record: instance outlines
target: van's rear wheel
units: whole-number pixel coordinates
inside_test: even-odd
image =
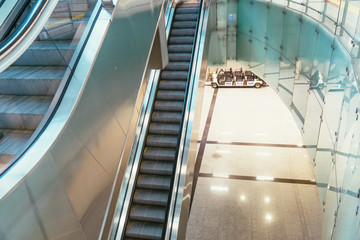
[[[261,86],[261,84],[260,83],[256,83],[254,86],[256,87],[254,88],[260,88]]]
[[[216,83],[212,83],[212,87],[215,88],[219,87],[218,86]]]

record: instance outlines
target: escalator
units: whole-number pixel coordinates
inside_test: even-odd
[[[45,116],[63,78],[68,76],[64,74],[69,70],[69,65],[96,1],[94,0],[79,0],[75,1],[67,0],[60,0],[53,11],[45,26],[35,40],[19,58],[9,67],[0,74],[0,132],[5,135],[4,139],[0,143],[0,174],[14,161],[17,155],[21,154],[26,147],[29,140]],[[29,8],[24,10],[30,12]]]
[[[161,73],[155,99],[152,107],[151,118],[148,126],[146,139],[144,145],[139,167],[128,213],[123,238],[130,239],[163,239],[165,234],[166,225],[175,172],[176,160],[177,158],[185,104],[188,92],[188,88],[193,55],[200,13],[200,4],[197,2],[185,2],[176,7],[168,42],[169,63]]]

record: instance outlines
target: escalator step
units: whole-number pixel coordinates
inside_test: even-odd
[[[197,2],[184,2],[184,3],[178,6],[178,8],[191,8],[198,7],[201,5]]]
[[[175,36],[194,36],[195,34],[195,29],[193,28],[184,28],[180,29],[175,29],[171,30],[170,34],[172,37]]]
[[[198,16],[198,14],[175,14],[174,19],[176,21],[196,21]]]
[[[175,123],[180,123],[182,116],[182,114],[181,113],[171,112],[157,112],[157,111],[153,113],[152,118],[151,120],[155,122]]]
[[[154,147],[167,147],[176,148],[178,139],[176,136],[158,135],[148,135],[146,143],[147,146]]]
[[[149,205],[145,205],[133,204],[130,213],[130,219],[132,220],[145,221],[151,222],[162,223],[165,221],[166,207],[154,206]]]
[[[160,76],[161,80],[187,80],[188,76],[188,72],[186,71],[162,71]]]
[[[18,153],[19,149],[23,149],[21,148],[26,144],[33,133],[33,131],[14,129],[15,130],[7,129],[2,129],[0,130],[4,135],[5,133],[5,137],[2,142],[1,140],[0,148],[0,169],[2,164],[6,163],[11,160],[13,156]]]
[[[182,62],[190,62],[191,58],[191,54],[189,53],[170,53],[168,54],[169,58],[169,61]]]
[[[147,189],[160,190],[170,190],[171,180],[171,176],[164,176],[154,175],[140,174],[140,175],[137,182],[137,188]]]
[[[176,45],[168,45],[168,52],[171,53],[187,53],[191,54],[192,50],[192,45],[186,44],[178,44]]]
[[[144,150],[143,159],[148,160],[157,160],[170,161],[174,161],[175,159],[176,153],[175,149],[171,149],[155,148],[150,148],[148,147]]]
[[[71,59],[75,51],[77,44],[70,41],[36,41],[31,44],[23,54],[14,62],[13,66],[67,66]]]
[[[31,130],[35,130],[42,120],[50,105],[52,100],[52,96],[27,96],[5,95],[0,95],[0,129],[10,129]]]
[[[188,71],[189,69],[190,64],[187,62],[169,62],[166,66],[164,70],[169,71]]]
[[[175,12],[177,14],[181,14],[198,13],[199,11],[199,7],[193,6],[195,7],[190,6],[192,7],[188,7],[182,8],[181,6],[177,8]]]
[[[181,81],[165,80],[161,80],[160,82],[159,89],[164,90],[185,90],[186,88],[187,82],[185,81]]]
[[[162,236],[163,224],[150,223],[134,221],[129,221],[126,231],[125,236],[127,237],[139,239],[149,239],[160,240]]]
[[[170,37],[168,42],[170,43],[168,44],[193,44],[194,38],[193,36],[182,37],[178,36],[173,36],[175,37]]]
[[[28,95],[53,96],[56,92],[56,91],[65,72],[66,68],[64,67],[41,67],[21,66],[19,67],[10,67],[3,71],[0,75],[0,95]]]
[[[197,22],[195,21],[175,21],[172,23],[172,27],[173,29],[180,28],[196,28],[196,26]]]
[[[156,101],[154,106],[154,110],[158,111],[181,112],[183,108],[183,102],[181,101]]]
[[[170,176],[171,176],[173,171],[174,165],[172,162],[156,161],[142,161],[142,166],[141,164],[140,172],[146,174],[169,175]]]
[[[173,124],[157,123],[153,123],[150,125],[149,132],[151,134],[163,134],[178,135],[180,130],[180,125],[178,124]]]
[[[136,189],[134,196],[133,202],[136,203],[142,204],[146,204],[160,206],[167,206],[168,195],[168,191],[153,190],[141,189]]]
[[[181,91],[167,90],[159,90],[157,93],[157,99],[160,100],[184,100],[185,96],[185,91]]]

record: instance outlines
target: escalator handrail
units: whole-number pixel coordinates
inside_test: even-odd
[[[42,13],[42,11],[48,2],[50,0],[38,0],[34,5],[27,17],[24,20],[15,32],[12,34],[5,40],[0,44],[0,56],[1,56],[9,49],[15,44],[18,42],[27,31],[38,16],[41,11]]]

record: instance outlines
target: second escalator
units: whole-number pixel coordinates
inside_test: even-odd
[[[183,117],[184,105],[186,101],[187,90],[189,79],[198,23],[200,12],[200,4],[197,2],[185,2],[176,7],[168,43],[169,63],[161,73],[146,138],[141,159],[135,187],[123,237],[127,239],[163,239],[164,237],[174,177]]]

